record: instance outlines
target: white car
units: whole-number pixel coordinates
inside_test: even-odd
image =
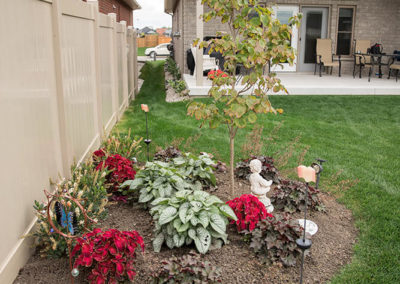
[[[145,51],[145,55],[147,56],[154,57],[155,55],[158,56],[166,56],[170,55],[170,51],[167,49],[168,43],[164,43],[152,48],[147,48]]]

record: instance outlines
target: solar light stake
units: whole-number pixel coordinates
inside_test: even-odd
[[[323,168],[322,164],[327,161],[319,158],[316,159],[318,163],[315,162],[311,164],[311,167],[314,168],[315,171],[317,175],[316,184],[316,189],[320,188],[319,187],[320,175],[323,170]]]

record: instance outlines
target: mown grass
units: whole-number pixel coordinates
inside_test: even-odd
[[[138,56],[145,56],[145,50],[148,48],[146,47],[138,47]]]
[[[354,256],[351,264],[346,266],[332,279],[332,283],[400,283],[400,151],[400,96],[272,96],[271,100],[273,105],[284,109],[285,113],[279,116],[269,115],[260,117],[258,123],[264,127],[263,134],[265,144],[262,152],[266,155],[284,155],[291,151],[293,155],[288,158],[287,168],[295,167],[302,152],[305,153],[303,164],[310,164],[317,156],[327,160],[321,180],[322,188],[337,195],[340,201],[352,210],[360,233],[354,249]],[[140,104],[145,103],[150,106],[149,119],[150,134],[153,141],[151,151],[154,152],[156,145],[165,146],[182,137],[181,146],[198,151],[212,152],[225,161],[229,161],[229,144],[227,131],[223,126],[213,131],[207,128],[199,129],[199,122],[193,118],[186,116],[186,102],[165,103],[163,60],[149,63],[141,73],[146,79],[137,98],[126,112],[117,127],[123,132],[130,128],[136,135],[145,136],[145,115],[140,109]],[[241,158],[240,149],[251,129],[243,129],[238,132],[236,142],[236,159]],[[347,190],[346,184],[356,180],[359,182]],[[281,126],[279,131],[270,138],[270,132],[277,127]],[[309,146],[308,152],[302,151]],[[338,179],[332,178],[339,173]],[[298,143],[292,143],[296,138]],[[141,160],[145,157],[142,152]]]

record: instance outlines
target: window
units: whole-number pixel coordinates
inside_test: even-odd
[[[351,53],[353,35],[354,19],[354,7],[339,7],[338,25],[337,32],[337,40],[336,55],[350,55]]]

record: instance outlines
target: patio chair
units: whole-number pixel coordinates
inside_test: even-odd
[[[369,77],[372,71],[372,60],[371,56],[360,55],[363,54],[367,54],[368,50],[371,46],[371,44],[369,40],[355,40],[354,57],[353,74],[353,78],[355,78],[356,70],[357,65],[359,68],[359,78],[361,78],[362,68],[369,66],[370,68],[369,73]]]
[[[393,58],[393,62],[389,65],[389,74],[388,79],[390,79],[391,70],[392,71],[396,71],[395,75],[396,77],[396,83],[397,81],[400,68],[400,51],[396,50],[392,53],[394,54],[398,54],[398,56],[396,56]]]
[[[332,71],[333,67],[338,67],[339,69],[339,75],[337,76],[341,77],[341,57],[342,56],[338,55],[338,60],[336,61],[333,59],[334,55],[332,51],[332,40],[330,39],[317,39],[316,54],[316,60],[314,74],[315,76],[316,72],[317,65],[319,65],[319,75],[321,78],[321,72],[322,66],[331,68],[330,72],[332,75]]]
[[[211,55],[203,55],[203,71],[218,70],[219,68],[216,58],[212,57],[209,56]],[[196,47],[191,47],[191,51],[192,51],[195,63],[195,65],[197,64],[196,59]],[[196,74],[196,67],[194,70],[194,77]]]

